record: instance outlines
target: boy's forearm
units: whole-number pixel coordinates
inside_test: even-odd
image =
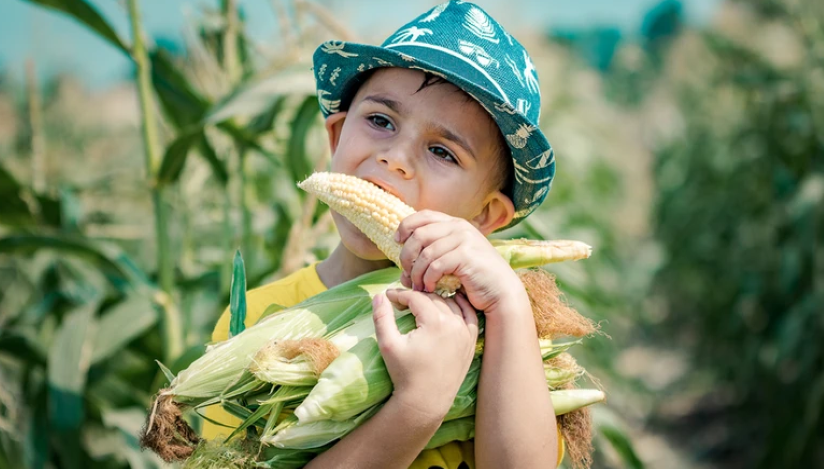
[[[342,439],[330,449],[317,457],[306,467],[311,469],[328,468],[396,468],[407,469],[424,448],[439,427],[442,418],[432,415],[423,415],[412,406],[405,405],[402,400],[392,397],[373,417]]]
[[[529,468],[534,467],[553,467],[557,458],[557,436],[554,412],[546,383],[534,326],[528,301],[518,300],[509,303],[509,311],[488,311],[486,317],[484,357],[479,384],[475,440],[476,464],[479,469],[505,467]]]

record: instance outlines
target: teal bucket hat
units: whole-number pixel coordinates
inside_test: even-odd
[[[514,173],[510,194],[516,210],[511,226],[515,225],[537,208],[550,190],[555,171],[554,151],[539,127],[540,107],[540,89],[535,67],[524,47],[478,5],[461,1],[448,1],[433,8],[405,25],[387,38],[381,46],[377,46],[329,40],[318,47],[313,57],[317,94],[323,117],[347,109],[362,81],[357,78],[362,72],[383,67],[396,67],[421,70],[442,77],[460,88],[480,103],[492,117],[506,139],[512,158]]]

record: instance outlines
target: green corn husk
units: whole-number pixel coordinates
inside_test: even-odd
[[[394,285],[398,286],[399,270],[394,267],[372,272],[319,294],[297,305],[267,317],[230,339],[211,346],[203,356],[177,375],[166,392],[174,396],[175,401],[192,405],[202,405],[219,396],[226,396],[230,389],[241,389],[245,392],[260,388],[260,381],[246,371],[254,355],[266,342],[276,338],[283,339],[310,337],[321,337],[328,332],[337,330],[352,322],[357,317],[372,312],[371,302],[374,295]]]
[[[324,420],[301,426],[298,419],[293,415],[286,418],[273,432],[272,436],[264,436],[260,438],[261,443],[284,449],[310,449],[322,447],[343,437],[374,415],[383,406],[380,404],[350,419],[343,421]]]
[[[302,423],[331,418],[340,421],[348,419],[381,402],[391,394],[393,387],[380,352],[377,341],[373,336],[360,341],[348,351],[343,353],[324,370],[309,395],[294,412]],[[416,327],[414,316],[410,314],[397,319],[397,327],[403,335]]]
[[[345,436],[377,412],[383,404],[379,404],[356,416],[342,421],[328,420],[319,420],[308,423],[301,423],[296,416],[290,416],[269,436],[265,436],[260,439],[261,443],[275,446],[282,449],[310,449],[326,446]],[[474,400],[464,407],[460,417],[446,418],[428,444],[427,449],[441,446],[450,441],[464,441],[474,437],[474,426],[476,403]],[[603,391],[592,389],[569,389],[565,390],[551,391],[550,395],[556,416],[566,414],[573,411],[606,400]],[[472,395],[476,394],[473,388]]]
[[[551,263],[590,258],[592,250],[590,246],[582,242],[567,240],[535,240],[525,239],[503,240],[494,239],[489,241],[513,269],[539,267]]]
[[[551,391],[552,401],[556,416],[566,414],[578,409],[591,405],[602,402],[606,400],[606,396],[604,392],[598,389],[568,389],[562,390]]]
[[[431,449],[440,447],[452,441],[467,441],[475,437],[475,416],[474,415],[443,422],[429,441],[424,449]]]
[[[322,373],[318,382],[304,401],[295,411],[302,424],[326,419],[339,420],[347,420],[382,401],[392,393],[392,383],[383,361],[376,341],[371,338],[360,342],[347,353],[340,356]],[[542,356],[552,357],[562,353],[579,341],[556,344],[547,339],[540,339]],[[476,388],[480,372],[480,361],[475,367],[471,367],[461,387],[467,392],[458,396],[465,396]],[[476,356],[483,352],[482,340],[478,339],[480,344],[476,346]],[[461,415],[461,409],[452,407],[453,415]],[[411,323],[409,330],[415,326]]]
[[[275,384],[294,386],[312,386],[318,382],[318,376],[313,363],[302,354],[290,359],[284,357],[276,353],[257,353],[252,368],[253,374],[260,380]],[[362,340],[371,337],[375,337],[374,322],[370,313],[358,317],[348,326],[324,337],[341,353],[349,350]],[[396,318],[409,314],[409,311],[395,311]]]

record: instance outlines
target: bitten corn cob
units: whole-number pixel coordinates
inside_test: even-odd
[[[416,212],[413,208],[371,182],[356,177],[338,173],[318,172],[297,185],[302,189],[314,195],[332,209],[345,217],[368,237],[393,262],[400,267],[400,253],[403,245],[394,240],[394,235],[402,219]],[[542,265],[552,262],[588,258],[591,253],[591,247],[579,241],[539,241],[514,240],[510,241],[491,241],[499,252],[509,263],[514,263],[513,268],[522,268]],[[460,288],[460,281],[454,275],[445,275],[436,285],[436,292],[444,296],[449,296]]]

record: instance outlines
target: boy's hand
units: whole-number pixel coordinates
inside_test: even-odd
[[[376,295],[373,301],[373,316],[378,343],[394,387],[393,397],[415,412],[440,421],[450,408],[473,359],[478,333],[478,322],[476,311],[460,293],[446,300],[437,295],[404,290],[389,290],[384,294]],[[408,307],[416,319],[418,328],[402,336],[398,329],[393,314],[392,303],[403,309]]]
[[[434,292],[436,283],[445,275],[452,274],[458,277],[468,299],[476,309],[487,312],[504,300],[524,291],[522,284],[513,270],[478,229],[465,220],[430,210],[424,210],[410,215],[401,222],[395,239],[403,245],[400,256],[403,271],[401,278],[403,285],[418,291]]]

